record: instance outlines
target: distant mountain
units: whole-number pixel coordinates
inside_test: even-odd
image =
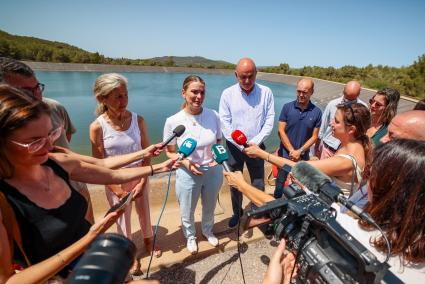
[[[165,65],[171,63],[169,62],[174,62],[175,66],[195,67],[208,68],[233,68],[236,66],[228,62],[219,60],[219,61],[209,59],[199,56],[189,56],[185,57],[171,56],[165,56],[161,57],[156,57],[148,59],[152,61],[162,63]]]
[[[76,63],[110,64],[129,65],[156,66],[198,67],[201,68],[226,68],[233,69],[236,65],[223,61],[218,61],[212,60],[198,56],[192,57],[186,57],[168,56],[145,59],[112,58],[103,56],[97,52],[89,52],[75,46],[60,42],[46,40],[32,37],[12,35],[4,31],[0,30],[0,56],[9,57],[20,60],[47,62]]]

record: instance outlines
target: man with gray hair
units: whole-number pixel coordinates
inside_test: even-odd
[[[343,103],[360,103],[368,107],[368,105],[364,102],[358,98],[360,94],[361,90],[361,85],[358,81],[352,80],[347,83],[343,90],[343,96],[340,97],[329,102],[324,111],[322,117],[322,123],[319,132],[318,137],[315,148],[316,152],[316,156],[321,159],[332,157],[338,149],[341,142],[336,138],[332,134],[332,130],[331,123],[334,118],[337,109],[337,105]]]

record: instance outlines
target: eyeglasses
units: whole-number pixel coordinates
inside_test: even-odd
[[[381,103],[377,101],[372,98],[369,100],[370,107],[371,106],[374,104],[376,104],[377,107],[381,107],[385,106]]]
[[[37,91],[43,92],[45,88],[45,84],[41,83],[37,83],[36,86],[32,87],[22,87],[18,88],[20,89],[29,93],[31,94],[29,95],[32,95]]]
[[[352,107],[352,105],[354,102],[347,101],[337,105],[337,107],[346,108],[347,108],[351,111],[352,119],[351,118],[352,122],[350,123],[355,123],[356,121],[354,111]]]
[[[28,148],[27,149],[29,153],[34,153],[36,152],[45,146],[48,141],[52,144],[60,137],[62,130],[63,126],[60,126],[54,130],[50,132],[48,136],[36,140],[30,143],[24,144],[26,143],[22,143],[12,140],[8,140],[11,142],[22,147]]]

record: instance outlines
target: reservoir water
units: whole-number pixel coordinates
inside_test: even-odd
[[[183,79],[190,74],[180,73],[121,73],[128,79],[129,103],[128,109],[144,117],[147,123],[151,143],[156,143],[162,141],[162,133],[164,124],[167,117],[179,111],[183,101],[180,95]],[[57,100],[65,106],[77,131],[72,137],[71,146],[73,150],[83,154],[91,155],[91,148],[88,133],[89,124],[96,119],[95,110],[96,102],[92,92],[92,88],[95,80],[102,73],[94,72],[53,72],[37,71],[36,74],[40,82],[46,85],[44,96]],[[278,147],[279,141],[277,134],[278,118],[283,104],[295,98],[295,87],[283,84],[257,80],[258,83],[263,84],[271,88],[274,95],[276,112],[274,130],[266,142],[268,150],[272,151]],[[206,97],[204,103],[206,107],[217,110],[222,90],[237,82],[233,75],[198,74],[206,81]]]

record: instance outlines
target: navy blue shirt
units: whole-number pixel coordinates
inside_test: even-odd
[[[301,148],[312,135],[315,128],[320,128],[322,114],[321,110],[310,101],[306,109],[302,110],[296,100],[283,105],[279,119],[279,121],[286,122],[285,132],[288,137],[290,142],[295,149]],[[282,157],[289,158],[289,153],[282,143],[280,145],[278,154]],[[305,152],[301,157],[302,160],[309,160],[309,152],[307,148]]]

